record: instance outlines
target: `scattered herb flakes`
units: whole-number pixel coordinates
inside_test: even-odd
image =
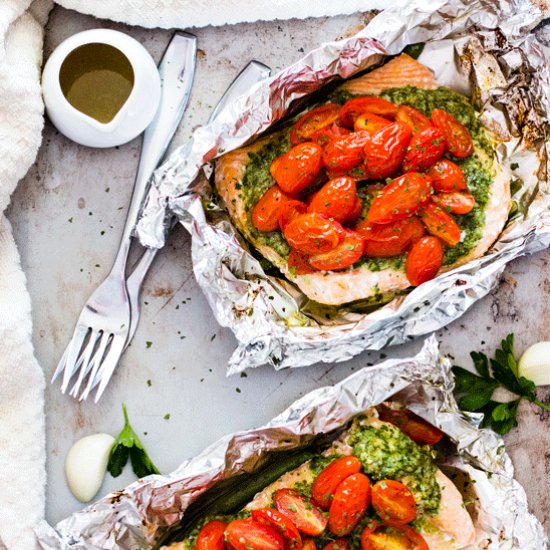
[[[100,233],[101,237],[102,236],[105,234],[105,230],[102,230]]]
[[[171,416],[171,415],[172,414],[168,413],[164,415],[163,418],[165,420],[169,420]]]
[[[148,379],[146,382],[148,387],[151,387],[152,386],[152,382],[151,379]]]
[[[147,349],[151,348],[153,343],[151,342],[153,341],[146,341],[146,349]]]
[[[519,164],[517,163],[511,163],[510,168],[512,170],[516,170],[519,166]]]
[[[74,219],[73,217],[69,218],[68,221],[69,223],[73,223]]]
[[[210,341],[212,341],[216,338],[216,334],[214,334],[210,337]]]
[[[106,186],[108,187],[104,187],[106,188],[104,189],[105,193],[109,193],[110,191],[110,187]]]
[[[93,215],[93,212],[91,211],[89,211],[88,215],[91,216]]]
[[[242,378],[246,378],[247,377],[247,373],[243,371],[243,372],[240,373],[240,377]]]
[[[238,387],[236,387],[236,391],[237,393],[241,393],[241,389]]]

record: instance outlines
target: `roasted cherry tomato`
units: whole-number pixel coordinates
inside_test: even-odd
[[[325,529],[328,521],[317,507],[308,499],[293,489],[278,489],[274,495],[274,500],[277,510],[289,518],[294,524],[300,532],[310,536],[316,536],[322,533]]]
[[[308,142],[297,145],[289,150],[286,154],[275,158],[270,167],[270,171],[272,176],[279,185],[283,192],[290,194],[297,194],[316,181],[322,168],[322,148],[317,144],[312,142]]]
[[[368,257],[391,257],[404,253],[425,233],[423,223],[415,216],[387,224],[372,224],[366,220],[361,220],[355,229],[359,233],[365,237],[365,242],[363,254]]]
[[[372,113],[366,112],[359,116],[356,120],[354,124],[354,131],[366,131],[372,134],[376,133],[379,130],[391,123],[391,121],[385,118],[379,116]]]
[[[394,175],[401,165],[406,154],[407,146],[411,140],[412,133],[408,126],[400,122],[396,122],[388,125],[374,133],[371,139],[366,142],[363,148],[364,168],[369,179],[383,179]]]
[[[360,115],[367,112],[390,118],[394,118],[397,112],[397,106],[387,100],[377,97],[362,97],[349,100],[341,107],[340,114],[340,119],[344,125],[352,129],[356,120]]]
[[[378,196],[373,199],[369,210],[367,214],[367,220],[372,223],[377,224],[385,224],[409,217],[417,211],[427,202],[432,192],[431,181],[426,175],[412,172],[401,175],[388,184]]]
[[[444,435],[442,431],[407,409],[395,409],[384,405],[378,406],[380,419],[384,421],[392,424],[399,428],[402,432],[418,444],[423,445],[434,445],[440,441]]]
[[[250,519],[237,520],[231,521],[226,528],[226,540],[229,545],[236,550],[284,550],[284,541],[282,537],[276,530],[269,526],[249,518]]]
[[[416,286],[434,278],[441,267],[443,258],[443,246],[440,240],[436,237],[427,236],[420,239],[414,244],[409,253],[406,260],[406,274],[411,285]]]
[[[361,546],[362,550],[429,550],[429,546],[421,535],[408,525],[394,526],[379,525],[374,528],[366,527],[361,536]]]
[[[452,217],[440,206],[432,202],[428,202],[419,212],[419,216],[430,234],[439,238],[446,244],[451,247],[455,246],[460,240],[461,236],[461,232],[459,227]]]
[[[356,181],[352,178],[343,176],[329,180],[318,192],[314,194],[309,204],[308,211],[323,214],[340,222],[346,221],[353,213],[356,207]]]
[[[356,200],[355,205],[353,210],[348,217],[344,222],[348,224],[352,224],[356,222],[359,218],[363,212],[364,202],[361,198],[357,197]]]
[[[349,171],[361,164],[362,160],[362,151],[365,145],[371,138],[371,133],[362,131],[360,132],[355,132],[332,141],[325,147],[322,159],[324,165],[331,174],[344,175]]]
[[[371,491],[370,482],[367,476],[361,473],[356,473],[344,479],[338,486],[334,494],[329,511],[329,518],[328,525],[331,532],[337,536],[344,536],[349,534],[355,527],[365,513],[370,502]]]
[[[253,208],[251,215],[252,224],[259,230],[265,232],[275,231],[279,226],[279,214],[282,205],[289,201],[290,197],[282,191],[278,185],[274,185],[265,192]]]
[[[290,133],[290,141],[293,146],[305,141],[310,141],[315,132],[322,128],[332,124],[339,119],[340,106],[336,104],[325,104],[313,109],[305,114],[294,124]]]
[[[308,256],[294,249],[292,249],[289,255],[287,265],[289,271],[291,275],[302,275],[314,273],[316,270],[310,265],[308,260],[309,258]]]
[[[406,524],[414,520],[416,516],[416,503],[413,495],[406,485],[398,481],[392,480],[383,480],[376,482],[372,488],[372,505],[375,510],[384,523],[392,525],[399,525]]]
[[[314,540],[310,538],[306,538],[308,539],[303,539],[303,541],[302,550],[316,550],[316,545]]]
[[[399,105],[395,119],[396,121],[400,121],[408,126],[414,134],[424,129],[432,126],[431,120],[417,110],[407,105]]]
[[[351,130],[347,129],[336,122],[319,129],[314,132],[311,136],[311,140],[319,144],[323,148],[330,142],[340,137],[351,134]]]
[[[333,249],[340,243],[344,236],[343,229],[339,223],[330,219],[322,214],[314,213],[309,213],[298,216],[285,227],[283,234],[291,247],[304,254],[308,255],[325,253]]]
[[[431,115],[431,119],[434,125],[440,129],[446,139],[446,151],[451,155],[458,158],[464,158],[469,156],[474,150],[474,145],[468,129],[455,118],[445,111],[438,109],[434,109]]]
[[[252,518],[257,521],[268,525],[278,531],[285,541],[285,550],[302,550],[302,540],[299,532],[291,520],[286,516],[282,514],[277,510],[270,508],[263,508],[252,511]]]
[[[359,260],[363,253],[363,237],[353,231],[345,230],[345,237],[341,243],[333,249],[327,252],[317,254],[310,256],[308,260],[311,266],[318,270],[329,270],[333,271],[343,269],[349,267]]]
[[[431,126],[416,133],[411,139],[404,157],[402,167],[404,172],[413,171],[425,171],[441,158],[445,151],[445,139],[443,134],[437,127]]]
[[[311,489],[311,494],[314,501],[318,506],[324,510],[328,510],[337,487],[343,480],[351,475],[361,471],[361,462],[354,456],[344,456],[335,460],[322,470],[313,483]]]
[[[279,209],[278,214],[278,225],[281,230],[284,231],[285,227],[298,216],[306,213],[309,207],[304,203],[300,201],[296,200],[288,200],[282,203]]]
[[[349,548],[349,543],[347,539],[336,539],[326,544],[323,548],[323,550],[348,550]]]
[[[228,523],[217,520],[212,520],[205,524],[199,532],[196,541],[195,550],[224,550],[225,546],[225,531]]]
[[[473,210],[475,203],[475,199],[471,193],[465,192],[453,192],[451,193],[445,193],[437,194],[432,197],[432,200],[446,211],[461,215],[466,214]]]
[[[432,166],[427,173],[432,180],[433,189],[437,192],[448,192],[461,191],[466,189],[467,185],[466,179],[460,167],[453,162],[446,159],[441,159]]]

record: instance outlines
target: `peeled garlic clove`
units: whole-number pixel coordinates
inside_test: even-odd
[[[96,494],[101,486],[106,470],[111,450],[116,440],[110,435],[105,433],[92,434],[77,441],[68,452],[65,462],[65,472],[69,488],[75,497],[81,502],[89,502]]]
[[[542,341],[531,346],[524,352],[519,361],[518,368],[519,375],[527,378],[533,381],[537,386],[550,385],[550,341]]]

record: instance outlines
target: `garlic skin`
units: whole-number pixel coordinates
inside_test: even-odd
[[[74,496],[82,503],[88,502],[94,498],[101,486],[105,475],[111,450],[115,442],[115,438],[104,432],[84,437],[76,442],[68,452],[65,462],[65,473],[69,488]]]
[[[550,341],[543,341],[535,344],[526,349],[519,361],[518,368],[519,375],[528,378],[534,382],[536,386],[550,385]]]

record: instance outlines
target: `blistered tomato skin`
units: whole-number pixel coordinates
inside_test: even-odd
[[[317,254],[310,256],[308,260],[309,264],[317,270],[334,271],[344,269],[351,266],[360,259],[363,253],[364,241],[363,237],[354,231],[345,230],[345,236],[342,242],[337,246],[328,252]]]
[[[322,158],[323,165],[325,166],[331,175],[344,175],[362,163],[362,151],[366,143],[372,138],[370,132],[360,131],[355,132],[332,141],[325,147]]]
[[[303,142],[312,140],[313,134],[317,131],[336,122],[339,118],[340,106],[336,104],[325,104],[313,109],[302,116],[294,125],[290,133],[290,141],[293,146]]]
[[[357,457],[353,456],[345,456],[337,459],[322,470],[313,483],[311,489],[312,498],[317,505],[324,510],[329,510],[334,493],[339,484],[346,478],[361,471],[361,463]]]
[[[313,273],[317,270],[310,265],[308,256],[294,249],[292,249],[289,255],[288,260],[287,266],[289,271],[291,275],[304,275]]]
[[[299,216],[306,213],[309,207],[304,203],[300,201],[296,200],[288,200],[280,206],[278,213],[278,225],[280,229],[284,232],[285,227],[292,221]]]
[[[403,161],[402,166],[403,172],[414,171],[422,172],[428,169],[442,157],[445,151],[445,138],[442,132],[437,128],[432,126],[421,130],[412,137],[408,146]]]
[[[338,486],[334,494],[329,511],[329,520],[328,525],[331,532],[339,537],[347,535],[353,530],[365,513],[370,502],[371,491],[370,482],[367,476],[361,473],[357,473],[345,478]]]
[[[299,531],[289,518],[279,512],[278,510],[270,508],[264,508],[260,509],[252,510],[252,518],[258,522],[266,524],[276,530],[283,538],[285,542],[285,550],[302,550],[302,540]]]
[[[397,110],[395,120],[403,123],[409,126],[411,130],[414,134],[433,125],[429,119],[417,110],[407,105],[400,105]]]
[[[251,220],[254,227],[263,232],[269,232],[278,229],[279,225],[279,213],[282,205],[288,201],[290,197],[282,191],[278,185],[274,185],[266,191],[254,207],[251,214]]]
[[[333,249],[340,243],[344,236],[344,230],[340,224],[321,214],[315,213],[308,213],[297,217],[286,226],[283,234],[291,247],[304,254],[309,255],[324,253]]]
[[[322,533],[325,529],[328,521],[319,509],[305,497],[293,489],[278,489],[274,495],[274,502],[277,510],[289,518],[301,533],[310,536],[316,536]]]
[[[383,117],[394,118],[397,112],[397,106],[390,102],[382,98],[374,97],[361,97],[349,100],[341,107],[340,114],[340,119],[344,125],[349,128],[353,128],[356,120],[359,116],[367,112]]]
[[[443,259],[443,246],[441,242],[437,237],[427,236],[420,239],[414,244],[409,253],[406,260],[406,271],[407,277],[412,286],[418,286],[423,283],[434,278],[441,267]]]
[[[195,546],[195,550],[225,550],[225,531],[228,523],[217,520],[212,520],[204,525],[198,534]]]
[[[427,173],[431,179],[434,190],[436,192],[448,193],[458,191],[462,191],[467,188],[467,184],[465,176],[460,167],[453,162],[447,159],[441,159],[432,166]]]
[[[356,227],[356,231],[365,237],[364,254],[367,257],[390,257],[402,254],[408,250],[414,242],[423,236],[425,232],[422,222],[415,216],[387,224],[380,225],[368,223],[368,220],[361,220]]]
[[[357,200],[356,195],[356,181],[352,178],[344,176],[330,180],[313,196],[308,208],[309,212],[315,212],[323,214],[340,222],[346,221],[354,212]]]
[[[392,123],[391,121],[385,118],[379,116],[372,113],[367,112],[359,116],[356,120],[354,124],[354,131],[366,131],[372,134],[376,133],[379,130]]]
[[[424,207],[419,210],[419,215],[427,230],[430,234],[442,240],[447,245],[451,247],[455,246],[460,240],[461,236],[461,232],[459,227],[452,217],[438,205],[432,202],[428,202]]]
[[[362,533],[361,538],[361,550],[429,550],[429,546],[421,535],[408,525],[397,526],[375,525],[373,523],[372,527],[366,527]]]
[[[334,140],[346,135],[348,135],[352,132],[350,130],[342,126],[337,123],[331,123],[333,124],[324,127],[314,132],[311,136],[311,141],[315,142],[324,148],[329,143]]]
[[[226,528],[226,542],[235,550],[284,550],[284,541],[281,535],[273,528],[249,518],[250,519],[237,520],[231,521]]]
[[[432,197],[432,201],[441,207],[447,212],[462,215],[466,214],[472,211],[475,206],[475,198],[471,193],[465,192],[453,192],[449,193],[443,193],[437,194]]]
[[[367,214],[367,219],[370,223],[377,224],[385,224],[407,218],[417,212],[428,200],[432,193],[431,179],[424,174],[411,172],[402,175],[396,178],[384,188],[380,194],[373,199],[369,210]]]
[[[372,503],[373,507],[382,521],[386,524],[391,525],[401,525],[409,523],[416,518],[416,503],[414,497],[409,489],[403,483],[393,480],[383,480],[377,482],[372,488]]]
[[[349,548],[349,544],[348,539],[340,538],[342,539],[336,539],[326,544],[323,548],[323,550],[348,550]]]
[[[383,179],[394,175],[400,167],[406,154],[407,147],[411,139],[412,133],[408,126],[400,122],[395,122],[384,127],[373,134],[370,140],[365,143],[362,153],[364,161],[364,170],[368,178],[375,179]]]
[[[457,158],[465,158],[472,154],[474,150],[474,146],[473,141],[467,128],[463,125],[455,118],[447,112],[440,109],[434,109],[431,115],[431,119],[434,125],[442,132],[446,139],[446,149],[447,153]]]
[[[272,163],[270,169],[271,174],[283,192],[291,195],[295,195],[299,193],[316,181],[320,174],[322,167],[322,149],[318,144],[311,142],[306,142],[295,146],[289,150],[286,154],[276,158]]]

